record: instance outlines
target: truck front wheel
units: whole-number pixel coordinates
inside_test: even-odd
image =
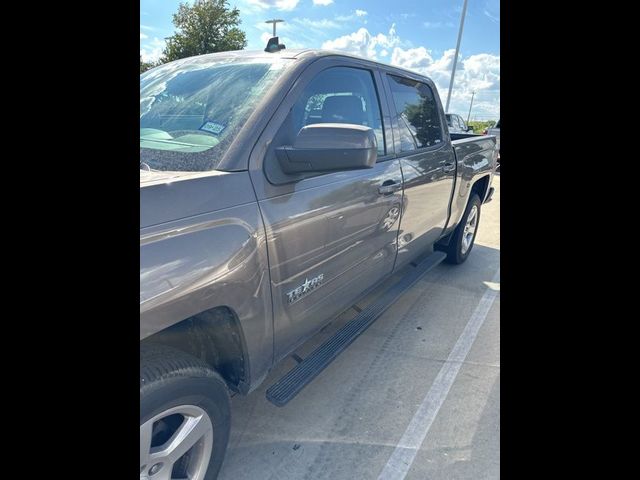
[[[456,228],[447,246],[442,249],[447,255],[446,262],[454,264],[461,264],[467,259],[473,247],[479,224],[480,216],[481,202],[480,197],[475,193],[472,194],[459,225]]]
[[[141,345],[140,368],[140,480],[167,480],[187,478],[194,480],[212,480],[216,478],[223,461],[229,437],[230,423],[230,403],[228,391],[225,381],[205,363],[196,358],[174,349],[159,345]]]

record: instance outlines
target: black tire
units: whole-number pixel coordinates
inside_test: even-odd
[[[169,409],[183,405],[193,405],[205,411],[209,417],[213,426],[213,447],[204,480],[212,480],[216,478],[224,460],[230,432],[230,402],[228,388],[222,377],[201,360],[175,349],[159,345],[141,345],[140,352],[140,425]]]
[[[473,248],[481,215],[481,202],[480,198],[476,193],[472,193],[467,206],[460,222],[454,231],[448,245],[440,248],[443,251],[447,254],[445,261],[451,264],[462,264],[468,257]],[[469,215],[474,205],[477,206],[477,225],[471,241],[471,244],[464,254],[462,252],[462,242],[464,230]]]

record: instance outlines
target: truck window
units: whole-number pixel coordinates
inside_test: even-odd
[[[446,114],[445,116],[447,123],[449,127],[453,127],[454,126],[453,124],[452,115],[450,114]]]
[[[377,138],[378,150],[378,155],[382,156],[386,153],[380,104],[371,72],[367,70],[348,67],[334,67],[323,71],[308,85],[292,109],[292,126],[296,134],[304,126],[316,123],[346,123],[366,126],[373,129]]]
[[[425,148],[434,146],[442,142],[442,132],[437,105],[432,90],[425,84],[409,79],[388,74],[393,99],[398,115],[397,120],[400,130],[401,152],[413,150],[417,148]]]

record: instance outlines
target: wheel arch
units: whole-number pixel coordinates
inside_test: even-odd
[[[468,202],[471,197],[472,193],[477,193],[480,198],[482,204],[484,202],[489,191],[490,181],[490,175],[488,174],[478,178],[473,184],[469,196]]]
[[[141,344],[157,344],[171,347],[200,359],[218,372],[223,378],[231,390],[242,393],[249,392],[250,376],[248,351],[242,326],[235,311],[230,306],[217,306],[183,320],[142,340]]]

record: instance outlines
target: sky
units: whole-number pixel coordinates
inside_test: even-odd
[[[229,5],[239,9],[242,22],[240,28],[246,33],[248,50],[263,50],[272,32],[272,25],[264,23],[267,19],[278,18],[286,21],[277,25],[277,35],[288,48],[319,48],[345,51],[381,62],[406,68],[428,76],[436,83],[442,103],[446,103],[462,9],[463,0],[229,0]],[[475,92],[470,120],[497,120],[500,114],[500,0],[468,0],[468,4],[449,111],[467,118],[473,92]],[[180,0],[140,0],[140,53],[144,61],[155,60],[162,54],[165,38],[173,34],[172,14],[177,11]]]

